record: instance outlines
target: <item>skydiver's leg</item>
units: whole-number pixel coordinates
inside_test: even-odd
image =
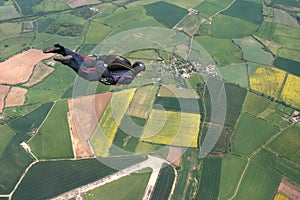
[[[61,55],[59,55],[54,57],[54,60],[58,61],[70,67],[77,73],[84,60],[83,56],[67,48],[66,48],[59,44],[55,44],[55,45],[48,47],[47,47],[42,51],[45,53],[57,53]]]

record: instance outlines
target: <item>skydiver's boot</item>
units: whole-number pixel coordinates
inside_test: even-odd
[[[61,55],[57,55],[52,58],[56,61],[62,62],[60,63],[65,63],[71,59],[73,57],[71,55],[67,55],[65,56]]]
[[[43,51],[43,53],[62,53],[60,52],[65,50],[64,49],[60,44],[55,44],[52,46],[46,47]]]

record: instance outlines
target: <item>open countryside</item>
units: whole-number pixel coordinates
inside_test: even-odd
[[[138,1],[124,0],[58,0],[0,0],[0,200],[83,199],[168,199],[172,200],[191,199],[218,199],[222,200],[237,199],[294,200],[300,199],[300,57],[300,4],[298,0],[281,1],[277,0],[192,0],[188,1],[174,0],[142,0]],[[71,69],[52,59],[55,54],[43,54],[42,49],[58,43],[83,55],[121,53],[132,62],[139,59],[146,64],[147,69],[141,77],[135,79],[130,85],[118,86],[108,86],[97,82],[87,83],[80,79]],[[121,39],[112,42],[113,37]]]

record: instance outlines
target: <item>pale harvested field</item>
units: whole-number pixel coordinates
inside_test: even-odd
[[[10,87],[11,86],[8,86],[0,85],[0,113],[2,113],[4,106],[4,102],[5,98],[9,91]]]
[[[76,128],[72,115],[69,115],[69,123],[73,140],[72,141],[73,148],[74,150],[75,158],[77,158],[82,157],[80,158],[87,157],[92,157],[92,153],[90,149],[86,147],[80,139],[77,131]],[[72,101],[68,101],[69,113],[69,114],[72,113]]]
[[[105,93],[101,94],[86,96],[82,97],[68,100],[69,109],[72,120],[72,130],[76,130],[78,137],[82,143],[82,144],[86,149],[90,149],[89,146],[88,141],[97,125],[105,109],[111,98],[112,93]]]
[[[27,89],[16,87],[12,87],[7,96],[5,100],[5,107],[21,106],[25,104],[24,103],[26,99],[25,94],[26,96],[27,90]]]
[[[279,187],[278,188],[278,192],[283,194],[290,198],[292,200],[299,200],[300,198],[300,188],[298,188],[292,185],[286,181],[284,180],[283,179],[280,183]]]
[[[85,5],[94,4],[100,3],[102,1],[96,0],[59,0],[62,2],[66,4],[72,8],[74,8]]]
[[[0,85],[1,83],[10,84],[15,84],[27,82],[30,77],[34,68],[34,66],[42,60],[50,57],[54,55],[52,54],[43,54],[42,50],[33,49],[29,49],[29,50],[23,52],[12,57],[5,61],[0,63],[0,68],[1,72],[6,72],[4,73],[0,73]]]
[[[43,63],[41,62],[35,66],[32,76],[31,76],[29,81],[25,84],[23,85],[29,87],[30,87],[37,83],[39,83],[41,81],[51,73],[54,71],[54,68],[49,67]]]
[[[181,161],[181,157],[183,149],[179,147],[175,147],[171,146],[169,147],[169,151],[166,159],[170,162],[176,166],[180,166]]]

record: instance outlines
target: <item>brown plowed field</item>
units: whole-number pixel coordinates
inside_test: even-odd
[[[30,77],[32,73],[34,66],[42,60],[50,57],[54,55],[52,54],[43,54],[42,50],[33,49],[29,49],[29,50],[23,52],[12,57],[5,61],[0,63],[0,69],[2,73],[0,73],[0,85],[1,83],[10,84],[15,84],[27,82]]]
[[[0,85],[0,113],[2,113],[4,106],[4,102],[5,98],[9,91],[10,87],[11,86],[8,86]]]
[[[37,64],[29,81],[25,84],[23,85],[29,87],[30,87],[37,83],[38,83],[44,79],[46,77],[52,72],[54,71],[54,68],[49,67],[43,63],[41,62]]]
[[[170,145],[168,155],[166,159],[170,162],[176,166],[180,166],[182,151],[183,149],[179,147],[175,147],[171,146]]]
[[[26,96],[27,90],[27,89],[16,87],[12,87],[7,96],[5,100],[5,107],[21,106],[25,104],[24,103],[26,99],[25,94]]]
[[[100,94],[81,97],[80,98],[72,99],[68,101],[70,116],[72,120],[71,122],[72,130],[78,136],[74,136],[74,140],[80,140],[75,142],[78,145],[74,146],[75,152],[79,152],[90,149],[88,141],[97,125],[99,120],[111,98],[112,93],[103,93],[105,94]],[[77,151],[76,148],[80,148]],[[81,145],[77,143],[82,143]],[[81,155],[77,155],[78,157]]]
[[[280,183],[279,187],[278,188],[278,192],[283,194],[290,198],[292,200],[299,200],[300,198],[300,188],[298,188],[284,180],[283,179]]]

